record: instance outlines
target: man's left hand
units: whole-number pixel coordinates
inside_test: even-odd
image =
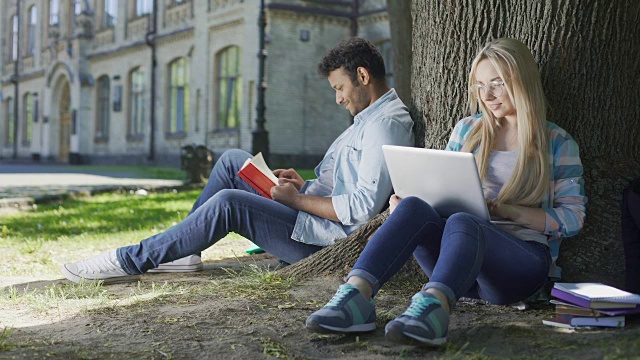
[[[301,195],[296,187],[291,183],[285,183],[278,186],[273,186],[271,189],[271,195],[274,200],[290,207],[296,208],[294,204]]]

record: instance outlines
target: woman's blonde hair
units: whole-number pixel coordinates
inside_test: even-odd
[[[481,178],[484,179],[487,173],[489,158],[494,147],[496,130],[501,126],[500,122],[479,98],[479,93],[471,86],[477,82],[476,71],[479,62],[486,59],[490,61],[504,83],[506,91],[514,106],[517,116],[517,134],[519,145],[519,152],[516,164],[510,179],[504,184],[496,200],[500,203],[506,203],[535,206],[541,202],[549,184],[548,135],[546,123],[546,102],[538,68],[530,50],[520,41],[508,38],[502,38],[490,42],[483,47],[473,61],[469,77],[469,107],[472,114],[482,113],[481,123],[472,130],[461,151],[471,152],[477,149],[475,156]]]

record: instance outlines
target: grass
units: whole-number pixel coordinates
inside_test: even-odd
[[[84,258],[120,246],[132,244],[159,232],[181,221],[187,215],[200,190],[192,190],[183,192],[152,193],[147,196],[140,196],[127,193],[113,194],[103,194],[91,197],[72,199],[56,204],[41,204],[34,211],[9,214],[0,217],[0,261],[7,265],[0,269],[0,276],[46,276],[57,275],[59,266],[66,262]]]
[[[11,334],[13,333],[13,329],[11,328],[4,327],[0,333],[0,352],[12,349],[15,345],[10,339]]]

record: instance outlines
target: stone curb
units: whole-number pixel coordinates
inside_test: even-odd
[[[10,198],[0,198],[0,214],[9,212],[20,211],[28,211],[33,209],[33,205],[38,204],[42,204],[65,200],[69,198],[84,197],[107,193],[122,191],[134,191],[142,189],[153,192],[160,192],[176,190],[189,190],[202,188],[203,184],[194,184],[184,183],[181,185],[144,185],[140,186],[134,185],[109,185],[86,187],[78,187],[54,194],[44,194],[40,195]]]

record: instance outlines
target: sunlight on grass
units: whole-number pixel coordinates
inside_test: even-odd
[[[59,267],[64,263],[83,259],[117,247],[133,244],[164,230],[179,222],[186,217],[200,191],[200,189],[182,192],[152,193],[147,196],[140,196],[127,193],[113,194],[105,194],[79,199],[70,199],[58,204],[41,204],[32,212],[14,213],[0,216],[0,260],[4,265],[0,270],[0,276],[36,276],[44,278],[59,277]]]

